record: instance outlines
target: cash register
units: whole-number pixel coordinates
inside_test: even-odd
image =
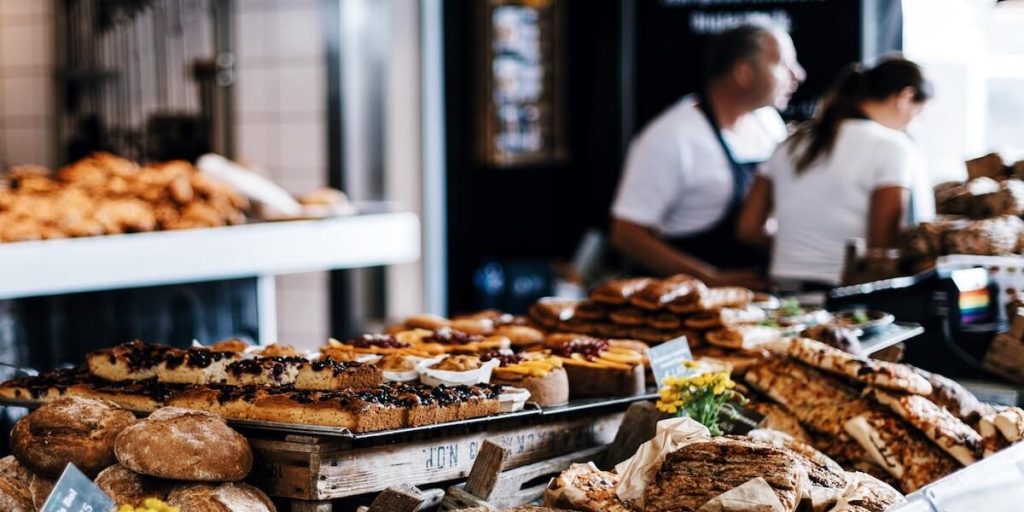
[[[998,289],[985,268],[977,267],[950,268],[938,267],[919,274],[835,288],[828,293],[825,306],[832,311],[858,309],[885,311],[894,315],[897,322],[911,322],[921,324],[925,329],[925,333],[906,345],[904,362],[957,379],[987,379],[980,365],[994,334],[1003,329],[1005,325],[999,320]]]

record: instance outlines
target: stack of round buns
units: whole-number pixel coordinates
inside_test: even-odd
[[[90,476],[95,476],[97,485],[119,505],[141,505],[146,498],[157,498],[184,512],[276,512],[274,505],[262,491],[241,482],[252,468],[253,456],[247,440],[229,427],[220,417],[210,413],[171,407],[159,409],[147,418],[138,420],[129,412],[107,401],[69,397],[47,404],[21,419],[12,430],[11,443],[14,456],[0,459],[0,511],[31,512],[40,509],[66,465],[71,463]]]

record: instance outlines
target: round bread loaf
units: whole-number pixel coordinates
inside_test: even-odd
[[[219,416],[206,412],[174,407],[165,407],[156,411],[148,417],[125,429],[116,440],[114,450],[118,461],[127,468],[144,475],[177,480],[206,482],[215,481],[237,481],[243,479],[250,471],[253,460],[252,451],[246,439],[227,425]]]
[[[168,497],[167,501],[168,505],[180,507],[183,512],[277,512],[271,500],[260,490],[252,486],[242,483],[225,483],[217,486],[200,484],[185,485],[175,488]]]
[[[34,512],[36,509],[33,504],[32,496],[30,492],[30,487],[33,476],[31,472],[23,466],[11,455],[0,459],[0,510],[8,512]]]
[[[115,463],[113,450],[114,440],[122,430],[136,422],[134,415],[114,404],[103,400],[75,397],[65,397],[45,405],[18,421],[11,433],[11,445],[14,456],[25,466],[33,472],[50,479],[58,478],[68,463],[72,463],[86,475],[93,477],[103,469]]]
[[[140,506],[146,498],[156,498],[165,501],[171,489],[175,484],[139,474],[119,464],[116,464],[104,470],[97,477],[94,483],[118,505],[127,505]]]

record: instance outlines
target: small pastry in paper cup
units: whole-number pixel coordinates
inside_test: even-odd
[[[414,382],[419,380],[420,376],[417,366],[425,359],[415,356],[396,354],[383,356],[377,364],[381,369],[383,377],[385,381],[394,382]]]
[[[424,360],[417,365],[421,383],[435,387],[443,384],[447,386],[470,385],[481,383],[489,383],[492,370],[500,364],[498,360],[491,360],[483,362],[477,356],[461,355],[445,355]]]
[[[511,412],[516,412],[522,410],[525,404],[530,398],[530,393],[527,389],[508,386],[503,386],[498,396],[500,411],[504,413]]]

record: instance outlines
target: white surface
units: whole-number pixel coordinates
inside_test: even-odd
[[[689,94],[648,124],[630,144],[623,173],[612,209],[613,217],[652,228],[666,236],[680,236],[694,234],[711,227],[725,214],[732,197],[734,180],[729,163],[713,130],[697,105],[696,97]],[[765,107],[740,119],[732,129],[723,131],[723,137],[738,162],[760,162],[768,159],[786,135],[786,129],[776,109]]]
[[[248,277],[405,263],[417,260],[420,253],[420,233],[418,218],[410,213],[386,213],[310,221],[295,221],[204,229],[173,231],[46,241],[0,244],[0,299]]]
[[[807,146],[805,140],[798,145],[794,155],[791,144],[781,145],[771,158],[761,166],[762,175],[772,183],[774,214],[778,227],[774,240],[770,275],[775,278],[812,281],[835,284],[841,283],[846,242],[854,238],[867,239],[869,215],[872,195],[878,188],[901,187],[915,191],[915,219],[929,220],[935,215],[930,184],[918,178],[924,175],[924,159],[906,134],[889,128],[870,120],[849,119],[841,123],[835,143],[830,153],[819,158],[800,174],[796,171],[796,156],[803,156]]]

